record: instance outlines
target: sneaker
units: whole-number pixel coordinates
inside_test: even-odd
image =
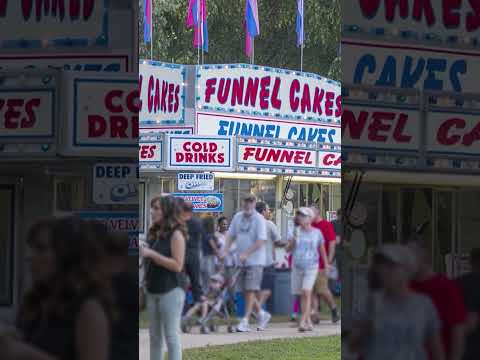
[[[337,323],[340,319],[340,317],[339,317],[337,308],[334,309],[333,308],[331,312],[332,316],[332,323]]]
[[[270,313],[266,311],[262,311],[261,315],[260,313],[257,329],[259,331],[264,331],[272,317]]]
[[[237,332],[250,332],[250,328],[248,322],[249,321],[245,318],[240,321],[236,328]]]

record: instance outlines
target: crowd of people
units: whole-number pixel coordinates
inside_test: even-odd
[[[1,358],[5,360],[91,360],[138,359],[138,319],[137,315],[138,299],[135,293],[138,283],[136,272],[129,268],[128,257],[128,238],[108,231],[102,224],[85,221],[75,217],[50,218],[36,222],[30,229],[27,238],[31,276],[31,285],[23,297],[15,326],[0,325],[0,340]]]
[[[355,322],[348,334],[348,349],[354,359],[375,360],[385,359],[396,360],[472,360],[480,359],[480,327],[479,323],[480,301],[480,249],[474,249],[470,256],[471,272],[456,279],[450,279],[446,275],[435,272],[432,266],[431,251],[423,240],[419,236],[415,236],[404,244],[393,244],[383,245],[375,252],[370,270],[369,283],[369,292],[365,310]]]
[[[243,198],[241,210],[230,221],[225,217],[200,219],[194,216],[191,204],[168,194],[151,199],[151,225],[146,241],[140,245],[140,255],[145,261],[143,279],[140,284],[146,289],[146,305],[150,322],[150,359],[162,360],[166,349],[170,360],[182,359],[182,350],[180,332],[181,325],[194,315],[198,313],[198,324],[203,325],[208,313],[223,288],[227,287],[228,298],[227,307],[233,315],[235,310],[235,293],[241,291],[244,301],[244,313],[235,328],[236,332],[262,331],[266,329],[272,317],[265,306],[274,289],[276,267],[277,262],[275,248],[282,245],[290,255],[292,293],[295,297],[294,309],[298,314],[298,330],[302,332],[312,331],[318,319],[319,300],[323,298],[331,310],[333,323],[339,321],[336,303],[329,286],[329,275],[333,268],[336,246],[339,238],[335,232],[333,224],[321,218],[319,208],[301,207],[295,214],[293,229],[284,240],[271,218],[271,210],[267,204],[257,200],[253,194]],[[191,291],[193,303],[191,307],[185,306],[187,289]]]

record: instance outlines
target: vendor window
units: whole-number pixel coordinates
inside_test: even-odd
[[[13,266],[14,226],[14,187],[9,185],[0,185],[0,306],[11,306],[13,302]]]

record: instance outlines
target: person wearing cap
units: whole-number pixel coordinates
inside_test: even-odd
[[[408,359],[417,360],[428,360],[429,356],[426,345],[432,350],[432,360],[446,360],[441,340],[441,323],[437,312],[432,302],[427,296],[414,292],[410,287],[410,281],[414,275],[417,267],[414,254],[405,246],[396,244],[388,244],[380,247],[373,256],[372,270],[378,279],[375,289],[367,298],[363,319],[357,322],[349,336],[349,348],[360,354],[364,360],[404,360]]]
[[[313,327],[310,316],[311,312],[312,291],[318,272],[319,253],[328,268],[328,263],[326,253],[324,246],[324,239],[321,231],[311,226],[314,215],[313,211],[309,208],[305,207],[300,207],[296,213],[297,222],[299,226],[294,229],[294,233],[289,236],[289,241],[286,248],[286,252],[292,252],[293,257],[292,268],[292,293],[301,296],[301,317],[299,325],[299,332],[312,331]]]
[[[249,321],[257,295],[261,288],[263,269],[266,263],[266,251],[265,242],[267,238],[267,230],[265,218],[256,211],[256,196],[250,195],[243,199],[243,209],[234,216],[230,225],[224,250],[220,257],[222,261],[228,253],[233,243],[235,243],[239,262],[242,270],[237,281],[239,289],[244,293],[245,303],[245,314],[237,326],[237,332],[250,332]],[[262,323],[262,318],[257,320]]]

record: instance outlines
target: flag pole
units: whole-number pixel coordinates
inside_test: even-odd
[[[303,72],[303,55],[304,45],[302,42],[301,47],[301,60],[300,58],[301,62],[300,67],[301,72]]]
[[[252,49],[251,62],[252,66],[254,64],[255,48],[255,38],[252,38]]]
[[[198,26],[197,35],[197,65],[200,65],[200,24],[200,9],[201,5],[200,1],[197,0],[197,28]]]
[[[301,53],[301,61],[300,68],[302,73],[303,71],[303,62],[304,52],[305,34],[305,30],[304,32],[305,24],[305,10],[304,1],[302,1],[302,34]]]
[[[150,59],[153,60],[153,38],[154,34],[153,27],[153,0],[152,0],[150,4],[150,22],[151,26],[150,33]]]

